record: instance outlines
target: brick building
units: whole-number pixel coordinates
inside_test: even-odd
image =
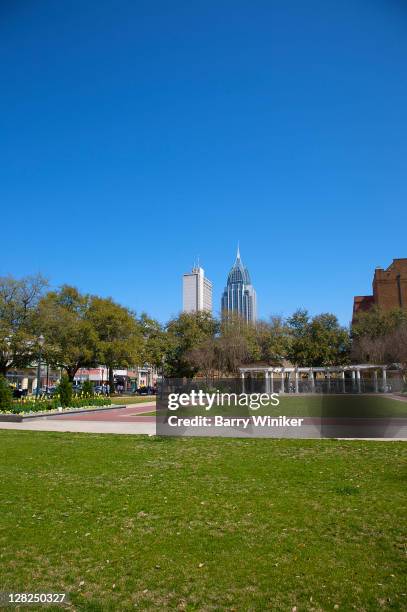
[[[390,310],[399,308],[403,308],[407,309],[407,258],[394,259],[391,265],[386,269],[376,268],[373,280],[373,295],[363,296],[354,296],[353,319],[360,311],[367,311],[375,305],[384,310]]]

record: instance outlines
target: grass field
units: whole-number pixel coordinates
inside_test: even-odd
[[[406,564],[407,448],[405,443],[325,441],[156,438],[0,430],[1,479],[0,590],[68,591],[75,610],[177,609],[182,610],[405,610],[407,606]]]
[[[226,402],[223,406],[214,404],[207,412],[204,407],[181,406],[177,409],[176,414],[184,416],[197,414],[204,415],[220,414],[237,416],[258,415],[270,415],[274,416],[283,415],[293,417],[299,416],[320,417],[331,417],[398,418],[407,418],[407,401],[400,401],[384,395],[332,395],[316,394],[312,395],[279,395],[279,406],[271,405],[262,406],[256,405],[256,409],[252,409],[247,406],[239,406],[232,401],[230,407]],[[167,401],[165,398],[162,402],[158,398],[157,407],[167,412]]]

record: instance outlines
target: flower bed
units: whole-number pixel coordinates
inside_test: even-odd
[[[13,400],[10,405],[10,409],[0,411],[0,414],[28,414],[42,412],[46,412],[59,409],[61,405],[59,398],[57,397],[50,399],[39,399],[37,400],[29,398],[28,399],[24,398],[19,400]],[[79,397],[73,397],[70,403],[71,404],[64,409],[68,410],[77,408],[92,407],[102,407],[111,405],[111,400],[109,397],[101,396],[91,396],[87,397],[81,396]]]

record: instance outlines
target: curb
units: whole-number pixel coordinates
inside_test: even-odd
[[[50,416],[61,416],[80,413],[81,414],[104,411],[106,410],[126,408],[126,405],[118,405],[110,404],[112,405],[101,407],[91,407],[84,409],[77,409],[69,410],[61,412],[57,411],[50,411],[46,413],[42,412],[38,414],[29,414],[25,415],[13,414],[0,414],[0,422],[23,422],[38,419],[45,419]]]

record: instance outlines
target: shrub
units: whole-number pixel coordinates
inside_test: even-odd
[[[23,398],[25,399],[13,400],[4,412],[16,414],[26,414],[34,412],[45,412],[49,410],[55,410],[60,406],[60,402],[58,398],[48,399],[41,399],[37,400]],[[111,401],[109,397],[93,397],[89,398],[77,397],[72,399],[68,408],[80,408],[93,406],[98,407],[111,405]]]
[[[0,410],[7,410],[10,408],[12,401],[12,392],[8,383],[6,379],[2,376],[0,376]]]
[[[68,377],[64,375],[61,379],[60,383],[58,387],[58,394],[60,399],[60,403],[62,407],[67,407],[72,405],[72,385]]]
[[[88,380],[85,380],[82,386],[82,393],[84,397],[93,397],[94,393],[93,387],[92,383]]]

